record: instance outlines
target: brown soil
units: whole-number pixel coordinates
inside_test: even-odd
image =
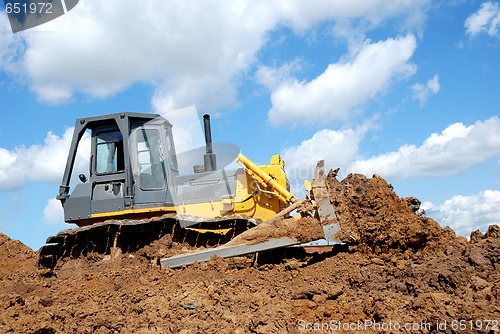
[[[328,178],[332,199],[343,230],[338,236],[347,244],[329,253],[311,255],[298,248],[262,253],[256,256],[229,259],[213,258],[207,263],[194,264],[178,270],[158,269],[157,258],[190,251],[188,246],[174,242],[167,236],[133,253],[102,255],[95,254],[61,263],[53,270],[42,270],[35,267],[37,254],[19,242],[0,234],[0,333],[296,333],[305,328],[324,328],[313,332],[354,333],[497,333],[500,316],[500,229],[492,225],[484,236],[479,231],[472,233],[470,241],[456,237],[453,231],[415,213],[415,198],[400,199],[382,178],[350,175],[340,183],[333,177]],[[372,321],[381,326],[430,323],[431,329],[388,330],[360,327],[344,331],[337,330],[338,320],[342,323]],[[453,331],[453,327],[461,325],[467,329]],[[444,330],[438,332],[435,325],[439,322]]]
[[[378,175],[374,175],[371,179],[359,174],[350,174],[341,182],[332,177],[327,178],[330,189],[330,199],[336,208],[337,214],[342,230],[337,236],[342,241],[351,245],[356,245],[355,250],[365,253],[380,255],[396,255],[406,252],[435,253],[445,250],[450,243],[467,243],[466,237],[457,238],[453,230],[448,227],[443,229],[432,219],[415,214],[412,204],[419,201],[412,197],[408,198],[399,198],[388,183]]]
[[[12,240],[5,235],[0,233],[0,279],[14,272],[18,272],[22,273],[27,272],[32,272],[35,270],[36,258],[36,254],[28,247],[17,240]]]
[[[311,217],[306,217],[299,219],[291,218],[268,222],[264,222],[253,228],[237,236],[223,246],[241,245],[239,244],[250,245],[278,238],[287,237],[302,243],[308,242],[324,238],[323,228],[320,221]]]

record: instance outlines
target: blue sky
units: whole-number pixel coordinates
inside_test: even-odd
[[[15,34],[11,33],[5,9],[0,7],[0,108],[3,120],[0,125],[0,231],[38,250],[48,236],[68,227],[62,220],[60,204],[54,200],[61,179],[74,121],[79,117],[124,111],[161,113],[174,124],[177,145],[185,148],[196,146],[201,136],[200,117],[205,113],[212,114],[213,140],[237,144],[246,156],[258,163],[267,163],[273,154],[282,154],[295,192],[301,196],[303,178],[311,179],[316,160],[325,159],[328,168],[341,167],[341,178],[352,172],[381,175],[393,185],[400,196],[415,196],[423,202],[428,216],[466,236],[478,228],[484,232],[488,225],[500,222],[500,65],[500,3],[496,1],[384,1],[380,0],[334,1],[205,1],[195,2],[108,0],[83,0],[69,13],[43,25]],[[77,169],[87,170],[85,158],[79,158]],[[197,116],[190,113],[192,104],[197,107]]]

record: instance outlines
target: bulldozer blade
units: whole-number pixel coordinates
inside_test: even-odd
[[[320,221],[336,219],[335,211],[333,207],[329,198],[329,194],[328,187],[326,183],[326,179],[324,165],[324,160],[319,160],[316,167],[312,183],[311,184],[311,190],[314,200],[318,204],[319,210]]]
[[[334,237],[336,233],[341,230],[340,223],[339,225],[335,211],[329,197],[329,190],[327,185],[324,164],[324,160],[319,160],[316,167],[311,187],[312,196],[317,204],[318,206],[318,216],[323,225],[323,229],[327,246],[328,245],[341,243]],[[315,243],[316,242],[312,242],[308,244]]]
[[[337,219],[336,214],[334,208],[329,199],[330,198],[324,198],[319,201],[317,201],[318,207],[318,212],[320,220],[321,221],[328,221]]]
[[[325,239],[315,240],[308,243],[299,242],[291,237],[282,237],[251,245],[246,245],[224,246],[213,249],[161,259],[160,262],[162,268],[168,267],[173,268],[177,268],[197,262],[203,262],[208,261],[214,255],[224,258],[239,256],[270,250],[292,246],[303,247],[306,251],[309,246],[313,252],[317,252],[326,247],[326,251],[331,250],[335,244],[343,244],[335,238],[336,233],[341,230],[334,208],[329,197],[329,190],[326,181],[324,166],[324,161],[320,160],[317,164],[313,180],[311,184],[311,196],[317,204],[317,210],[322,226]],[[306,201],[304,200],[298,201],[269,220],[270,221],[281,218],[287,214],[293,209]]]
[[[241,256],[262,251],[275,249],[292,246],[300,244],[297,240],[285,237],[277,239],[272,239],[261,243],[250,245],[239,245],[226,247],[222,247],[204,251],[171,257],[160,260],[161,266],[163,268],[167,267],[172,268],[177,268],[196,262],[204,262],[209,260],[212,256],[216,255],[223,258],[227,258],[237,256]]]

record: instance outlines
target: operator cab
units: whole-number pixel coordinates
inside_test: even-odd
[[[154,208],[173,207],[172,193],[169,189],[178,173],[178,169],[171,124],[159,115],[132,113],[124,113],[83,118],[77,120],[70,153],[58,198],[63,204],[66,222],[74,222],[81,226],[89,224],[91,218],[97,218],[118,212],[124,214],[141,209],[141,207]],[[89,182],[77,184],[73,192],[69,195],[69,183],[79,140],[87,129],[91,131],[91,148]],[[86,181],[84,174],[80,179]]]

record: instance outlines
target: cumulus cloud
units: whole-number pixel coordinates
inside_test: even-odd
[[[313,0],[305,2],[301,0],[267,2],[285,23],[297,31],[308,29],[311,25],[321,21],[334,18],[339,21],[355,18],[357,19],[361,18],[366,21],[368,25],[375,26],[388,18],[398,16],[404,17],[406,21],[406,26],[414,26],[420,24],[425,16],[424,12],[429,1],[425,0],[408,1],[398,0],[390,2],[382,0],[355,0],[351,1],[333,0]]]
[[[428,216],[432,217],[443,226],[450,226],[458,235],[468,237],[472,231],[478,229],[484,233],[490,224],[500,224],[500,191],[492,190],[486,190],[475,195],[467,196],[457,195],[441,204],[437,205],[429,202],[424,202],[422,206]]]
[[[319,22],[327,20],[342,22],[352,20],[362,20],[367,22],[367,29],[378,26],[388,19],[397,18],[410,22],[420,13],[424,13],[429,0],[410,1],[398,0],[390,2],[379,0],[336,1],[318,0],[306,3],[300,0],[271,2],[267,1],[217,0],[193,3],[156,1],[146,4],[130,0],[89,0],[81,3],[69,13],[55,20],[16,35],[24,39],[17,44],[26,46],[26,53],[17,61],[16,68],[25,70],[24,76],[31,80],[32,88],[42,100],[54,103],[70,100],[75,92],[81,92],[96,97],[107,97],[125,89],[135,82],[148,82],[153,84],[158,94],[171,101],[174,109],[194,104],[206,110],[212,110],[225,105],[234,105],[239,78],[247,73],[256,62],[258,52],[268,40],[268,33],[278,26],[287,26],[299,31],[309,29]],[[3,26],[8,27],[8,22],[4,20]]]
[[[372,126],[369,121],[367,123],[356,128],[348,128],[340,130],[335,130],[325,129],[318,132],[311,138],[304,141],[296,146],[286,148],[282,150],[281,154],[286,164],[286,171],[291,183],[296,183],[301,182],[305,179],[312,180],[315,167],[318,160],[325,160],[325,169],[340,167],[344,171],[357,154],[359,148],[359,144],[364,137],[366,133]]]
[[[420,104],[420,107],[423,107],[431,96],[437,94],[440,89],[439,79],[438,75],[434,75],[434,77],[428,80],[426,85],[419,83],[412,86],[414,98],[418,100]]]
[[[279,67],[270,67],[262,65],[257,70],[255,75],[257,82],[270,90],[276,89],[279,85],[289,81],[292,82],[294,81],[293,74],[301,69],[300,60],[297,60],[287,63]]]
[[[370,120],[361,126],[336,130],[324,129],[316,133],[310,138],[295,146],[285,148],[280,152],[286,164],[286,170],[292,184],[301,182],[305,179],[311,180],[317,160],[325,160],[326,169],[341,167],[341,175],[353,172],[367,175],[378,174],[388,179],[401,180],[413,177],[428,177],[432,178],[450,175],[466,169],[500,153],[500,119],[493,117],[484,121],[479,121],[467,127],[461,123],[456,123],[449,126],[440,133],[432,133],[420,147],[413,145],[402,145],[399,150],[364,159],[359,156],[359,145],[369,131],[376,127],[374,120]]]
[[[416,39],[412,34],[404,37],[392,38],[374,43],[368,43],[351,59],[333,64],[330,64],[324,72],[316,78],[308,82],[297,80],[286,80],[277,87],[271,94],[272,107],[269,112],[269,121],[274,126],[288,121],[293,124],[331,121],[348,119],[366,101],[386,89],[392,80],[399,77],[406,77],[415,73],[416,66],[408,62],[417,47]]]
[[[21,36],[12,33],[11,30],[7,15],[2,14],[0,17],[0,71],[13,72],[15,73],[21,70],[14,65],[16,61],[18,56],[23,52],[24,48]]]
[[[202,128],[199,115],[195,106],[191,106],[176,110],[174,110],[170,99],[162,95],[153,97],[152,101],[154,110],[168,120],[173,126],[173,132],[175,147],[177,153],[200,147],[205,145],[204,132]]]
[[[484,121],[478,121],[468,127],[461,123],[456,123],[449,126],[440,133],[434,133],[418,147],[414,145],[402,145],[398,151],[382,154],[371,158],[358,160],[353,163],[350,170],[368,175],[376,173],[386,178],[400,180],[415,176],[430,177],[439,177],[454,174],[468,168],[500,153],[500,119],[496,116]]]
[[[498,2],[489,1],[482,3],[480,8],[477,12],[470,15],[466,20],[464,25],[466,29],[467,34],[471,36],[475,36],[482,32],[486,33],[490,36],[498,36],[498,29],[500,25],[500,7]]]
[[[49,132],[46,137],[43,145],[33,145],[27,148],[23,146],[17,147],[11,151],[0,147],[0,190],[13,190],[21,188],[27,181],[50,182],[60,182],[64,171],[74,128],[68,128],[61,137]],[[87,132],[80,142],[77,157],[75,163],[73,175],[80,173],[88,173],[88,162],[90,154],[90,137]]]
[[[64,220],[64,215],[62,206],[60,201],[54,198],[50,199],[49,199],[47,204],[45,208],[44,209],[43,221],[48,224],[52,225],[63,222]]]
[[[1,33],[2,37],[0,40],[0,71],[2,68],[2,64],[6,63],[3,59],[7,53],[11,44],[12,44],[12,40],[14,36],[13,34],[8,34],[9,25],[7,16],[5,15],[0,15],[0,35]]]
[[[141,81],[152,82],[166,94],[175,97],[176,108],[194,103],[206,107],[228,103],[234,98],[235,91],[231,84],[234,76],[247,68],[254,60],[254,55],[263,43],[265,31],[271,28],[275,21],[270,11],[261,11],[252,4],[231,1],[191,3],[177,3],[157,1],[147,4],[130,0],[112,0],[108,1],[90,0],[81,3],[66,15],[34,29],[42,31],[57,31],[57,34],[24,34],[28,48],[23,61],[28,75],[33,81],[33,88],[42,99],[55,102],[67,99],[77,90],[96,97],[106,97],[124,89],[134,82]]]

